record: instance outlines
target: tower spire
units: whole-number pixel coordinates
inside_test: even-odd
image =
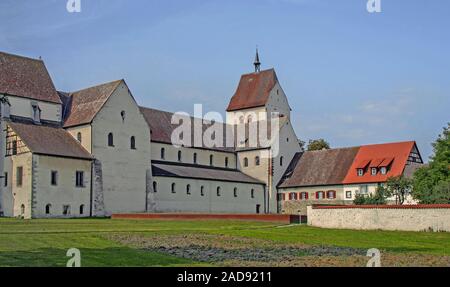
[[[255,63],[254,61],[255,71],[255,73],[259,73],[260,71],[261,61],[260,63],[259,55],[258,46],[256,49]]]

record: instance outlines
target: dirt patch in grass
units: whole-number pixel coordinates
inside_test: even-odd
[[[331,246],[311,246],[300,244],[286,244],[265,240],[224,235],[198,234],[166,234],[142,235],[134,234],[128,235],[118,234],[108,236],[112,240],[141,249],[166,254],[219,266],[248,266],[261,267],[265,266],[284,267],[365,267],[369,258],[365,256],[368,250],[352,248]],[[450,256],[441,256],[382,252],[382,265],[403,267],[412,266],[450,266]]]

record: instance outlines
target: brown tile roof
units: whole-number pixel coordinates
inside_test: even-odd
[[[43,61],[0,52],[0,94],[4,94],[60,104],[61,102],[56,91],[55,87]]]
[[[86,124],[90,124],[93,120],[95,116],[100,110],[112,94],[123,80],[118,80],[112,82],[92,87],[68,94],[69,98],[65,100],[67,103],[64,109],[65,118],[64,123],[64,128]],[[64,93],[60,92],[61,98],[65,97]]]
[[[234,111],[242,109],[252,108],[264,106],[267,102],[270,92],[273,88],[277,82],[277,77],[274,69],[269,69],[258,73],[254,73],[243,75],[240,80],[238,87],[228,106],[227,111]]]
[[[172,124],[171,120],[174,113],[153,109],[144,107],[140,107],[141,112],[150,128],[151,136],[151,141],[161,143],[172,144],[171,137],[172,133],[179,125]],[[224,142],[223,147],[208,147],[203,144],[200,148],[229,152],[234,152],[234,147],[227,147],[226,142],[226,130],[232,128],[224,123],[223,126],[224,137],[223,135]],[[207,124],[202,124],[203,132],[211,126]],[[190,117],[188,117],[192,120],[192,124],[195,121],[201,121],[201,119]],[[192,125],[192,130],[191,135],[194,139],[194,125]],[[191,145],[194,146],[195,142],[192,138]]]
[[[14,130],[32,152],[38,154],[85,159],[92,159],[92,156],[82,147],[80,143],[73,138],[68,132],[61,128],[56,128],[44,126],[25,124],[14,122],[8,122],[7,124]]]
[[[330,185],[341,184],[346,176],[348,171],[352,164],[360,148],[358,147],[353,147],[351,148],[346,148],[306,152],[302,154],[300,153],[295,156],[279,185],[280,188],[286,188],[308,186]]]
[[[217,181],[236,182],[245,183],[260,184],[264,184],[264,183],[237,170],[233,169],[215,168],[203,166],[198,166],[190,164],[171,163],[169,162],[152,161],[152,172],[153,176],[170,177],[185,178],[200,179]]]

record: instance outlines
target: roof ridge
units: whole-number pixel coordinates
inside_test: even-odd
[[[16,54],[9,53],[1,51],[0,50],[0,54],[6,55],[18,58],[29,60],[43,62],[45,62],[41,59],[37,58],[33,58],[29,57]]]
[[[108,82],[103,83],[95,85],[85,88],[76,91],[70,92],[68,92],[68,95],[71,96],[78,93],[89,90],[90,89],[97,88],[102,86],[106,86],[112,84],[116,84],[115,89],[119,84],[121,82],[125,80],[123,79],[118,79],[120,80],[115,80]]]
[[[271,68],[270,68],[263,70],[259,72],[254,72],[242,74],[241,77],[255,74],[258,74],[271,71],[275,72],[275,68],[273,67]]]

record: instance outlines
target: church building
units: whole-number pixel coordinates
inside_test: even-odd
[[[318,195],[317,201],[350,200],[358,192],[371,192],[374,185],[383,183],[390,174],[402,174],[408,165],[423,163],[414,141],[395,148],[379,146],[376,150],[366,147],[303,153],[291,122],[291,108],[274,69],[261,70],[258,53],[255,60],[255,71],[241,76],[238,86],[227,107],[225,123],[216,123],[186,116],[183,121],[189,121],[204,134],[210,132],[215,139],[219,134],[223,144],[213,146],[203,143],[176,145],[173,141],[173,134],[180,126],[173,123],[174,113],[143,107],[138,104],[124,79],[75,91],[60,91],[56,89],[43,61],[0,52],[0,97],[1,101],[0,176],[0,216],[29,218],[60,218],[99,217],[123,213],[160,213],[164,212],[253,214],[276,213],[298,213],[300,208],[291,202],[303,202]],[[190,135],[195,143],[197,135],[194,131]],[[210,131],[219,127],[223,134]]]

